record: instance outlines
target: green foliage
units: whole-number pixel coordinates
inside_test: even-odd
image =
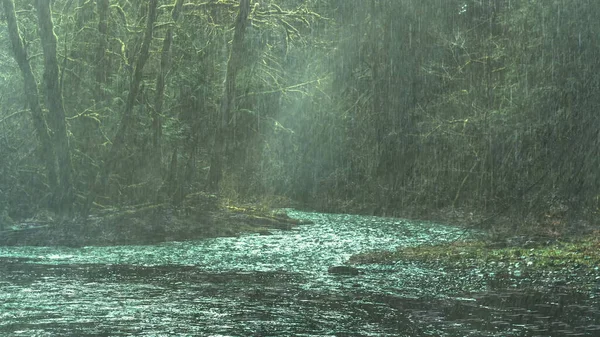
[[[599,185],[592,169],[598,157],[593,132],[598,123],[592,108],[596,101],[594,79],[597,50],[594,37],[598,29],[588,13],[600,10],[599,6],[587,4],[565,7],[560,1],[548,6],[538,2],[486,3],[475,1],[449,1],[436,5],[426,2],[405,0],[368,3],[330,2],[330,6],[318,5],[322,16],[333,18],[319,36],[309,47],[320,72],[330,72],[329,86],[321,84],[308,92],[310,96],[296,99],[279,120],[294,132],[294,136],[273,134],[290,154],[281,164],[273,165],[277,185],[298,184],[287,189],[296,198],[314,203],[320,209],[338,208],[348,202],[358,205],[355,209],[387,214],[424,211],[449,206],[507,212],[521,216],[530,213],[541,215],[550,204],[566,203],[571,211],[584,212],[593,208]],[[268,158],[278,157],[280,153],[270,148]],[[328,94],[320,99],[322,91]]]
[[[320,209],[386,214],[428,213],[437,208],[460,208],[507,212],[515,217],[542,216],[553,205],[561,205],[574,214],[593,214],[600,194],[597,131],[600,120],[596,113],[600,46],[598,41],[600,5],[589,2],[574,3],[529,1],[493,2],[451,0],[439,2],[413,0],[356,2],[342,0],[324,1],[279,0],[252,3],[244,45],[244,63],[235,82],[237,94],[229,123],[223,192],[230,200],[293,200]],[[180,198],[204,190],[216,126],[220,123],[219,109],[238,1],[186,2],[176,23],[170,16],[174,1],[160,1],[149,60],[142,75],[142,87],[134,103],[132,124],[125,138],[125,150],[115,159],[117,169],[108,179],[109,189],[97,199],[98,206],[133,205],[153,201],[164,184]],[[146,2],[110,1],[106,36],[99,31],[97,9],[91,1],[75,7],[70,0],[53,1],[55,31],[58,38],[60,73],[79,207],[107,157],[125,107],[145,28]],[[31,136],[32,126],[23,110],[22,80],[10,53],[0,50],[0,156],[0,190],[9,196],[8,213],[25,217],[46,206],[48,189],[36,152],[39,146]],[[17,2],[18,19],[37,81],[41,82],[43,69],[35,12],[27,3]],[[155,111],[155,81],[160,70],[162,41],[169,26],[174,33],[161,111]],[[151,144],[158,129],[162,138],[157,149]],[[6,31],[0,32],[0,41],[7,45]],[[170,167],[173,152],[178,165]],[[161,118],[156,126],[155,113]]]
[[[438,263],[448,266],[464,269],[471,268],[479,268],[490,265],[503,267],[516,266],[521,269],[536,270],[543,270],[560,269],[566,266],[574,266],[595,269],[600,263],[600,241],[596,234],[568,242],[558,242],[546,245],[537,245],[530,247],[515,246],[503,248],[491,248],[486,243],[479,241],[456,242],[449,244],[400,248],[396,252],[380,251],[357,254],[351,257],[350,261],[354,263],[391,263],[408,260]]]

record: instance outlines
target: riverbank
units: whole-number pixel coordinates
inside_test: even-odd
[[[141,245],[172,241],[182,241],[205,238],[238,236],[243,233],[257,233],[261,235],[270,235],[272,230],[290,230],[297,226],[308,222],[290,218],[284,212],[251,206],[232,206],[212,204],[207,207],[206,202],[194,207],[190,206],[175,208],[167,204],[152,204],[118,208],[105,208],[97,211],[86,219],[57,220],[52,213],[42,212],[33,218],[13,223],[0,232],[0,246],[63,246],[70,247],[124,245]]]
[[[426,245],[415,247],[401,247],[394,251],[371,251],[353,255],[348,262],[352,264],[393,264],[398,262],[415,261],[426,264],[432,267],[461,274],[465,272],[474,273],[487,280],[491,287],[515,287],[524,279],[539,288],[559,285],[582,291],[600,287],[600,231],[596,231],[584,236],[564,238],[554,241],[521,243],[517,245],[506,247],[496,247],[491,243],[479,240],[454,242],[435,245]]]

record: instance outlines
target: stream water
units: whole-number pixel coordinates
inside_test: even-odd
[[[522,287],[528,277],[493,277],[495,287],[486,273],[478,270],[454,272],[430,264],[408,263],[360,266],[362,273],[357,276],[332,275],[327,272],[329,266],[342,264],[354,253],[377,249],[394,249],[398,246],[429,244],[453,240],[465,233],[453,227],[387,218],[288,211],[289,216],[315,221],[291,231],[277,231],[272,235],[249,235],[236,238],[222,238],[139,246],[66,248],[48,247],[0,247],[0,336],[367,336],[600,336],[599,291],[581,292],[571,291],[562,282],[552,291],[536,291],[535,286]]]

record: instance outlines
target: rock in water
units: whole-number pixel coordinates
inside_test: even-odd
[[[332,274],[345,275],[359,275],[361,271],[357,268],[352,267],[348,266],[332,266],[328,268],[328,273]]]

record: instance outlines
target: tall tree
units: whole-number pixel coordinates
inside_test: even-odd
[[[161,149],[162,125],[161,115],[164,101],[165,83],[166,76],[171,66],[171,47],[173,40],[173,27],[177,20],[183,4],[183,0],[175,0],[171,14],[172,24],[168,27],[163,40],[163,45],[161,51],[160,68],[157,75],[156,84],[156,94],[154,108],[152,112],[152,140],[153,146],[152,153],[155,164],[155,169],[160,169],[160,160],[162,153]],[[159,192],[164,190],[168,196],[172,196],[177,186],[177,171],[178,167],[177,163],[178,149],[177,145],[175,145],[168,173]]]
[[[57,193],[58,199],[56,200],[59,211],[66,211],[70,212],[72,208],[74,193],[72,179],[72,167],[70,149],[65,118],[65,114],[59,80],[59,69],[57,55],[57,38],[53,30],[53,25],[50,7],[50,2],[46,0],[36,0],[36,6],[38,17],[39,34],[41,40],[44,59],[44,79],[46,90],[46,97],[47,107],[49,111],[49,123],[52,129],[59,171],[59,183]]]
[[[156,85],[156,95],[154,108],[152,116],[153,134],[153,146],[156,153],[160,154],[160,139],[162,135],[162,124],[160,114],[161,116],[164,100],[165,82],[165,78],[171,64],[171,47],[173,40],[173,24],[176,23],[183,4],[183,0],[176,0],[173,9],[171,13],[172,23],[167,29],[163,42],[161,53],[160,69],[157,76]]]
[[[108,21],[109,7],[110,3],[109,0],[97,0],[98,25],[99,43],[98,43],[96,55],[96,100],[100,101],[105,98],[103,86],[106,84],[108,68],[107,70],[108,64],[106,56],[106,50],[108,46]]]
[[[214,138],[214,141],[210,163],[209,178],[209,188],[212,190],[217,190],[223,174],[223,161],[227,154],[227,148],[228,136],[230,132],[230,116],[235,104],[235,90],[237,73],[243,65],[242,61],[244,57],[243,50],[243,45],[244,37],[248,21],[249,10],[250,10],[249,0],[240,0],[239,5],[239,10],[236,19],[232,44],[227,64],[227,67],[219,112],[220,118]]]
[[[90,191],[83,209],[82,214],[84,217],[88,214],[96,196],[104,190],[108,182],[108,178],[121,158],[122,151],[126,144],[126,135],[128,131],[132,126],[134,122],[134,116],[133,111],[137,96],[140,90],[140,85],[142,81],[143,69],[150,55],[149,51],[152,40],[154,24],[156,19],[156,12],[158,0],[149,0],[146,22],[146,28],[140,51],[133,70],[133,75],[130,83],[128,95],[118,129],[112,141],[112,145],[100,171]]]
[[[41,107],[37,85],[22,38],[20,34],[15,12],[13,0],[2,0],[3,5],[8,25],[8,31],[15,59],[20,67],[24,82],[24,89],[29,109],[31,110],[33,122],[37,137],[40,143],[42,160],[46,167],[49,185],[54,194],[58,185],[56,167],[56,159],[54,150],[48,127]]]

